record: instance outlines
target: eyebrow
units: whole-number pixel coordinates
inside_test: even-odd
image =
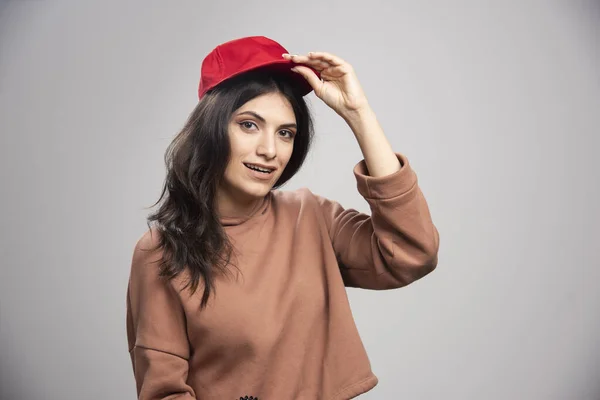
[[[261,121],[262,123],[266,123],[266,120],[261,116],[255,112],[253,111],[245,111],[238,114],[239,115],[247,114],[252,116]],[[283,124],[278,127],[280,128],[296,128],[297,130],[297,125],[294,123],[290,123],[286,124]]]

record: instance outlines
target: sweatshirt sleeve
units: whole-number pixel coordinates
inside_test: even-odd
[[[352,209],[345,209],[337,202],[317,196],[319,204],[324,214],[329,234],[338,262],[345,286],[378,290],[398,288],[409,284],[428,274],[437,266],[439,242],[439,234],[432,221],[427,203],[417,183],[417,176],[404,155],[396,153],[401,165],[400,171],[381,177],[372,177],[368,175],[365,160],[360,161],[354,168],[358,191],[369,204],[371,211],[370,216]]]
[[[132,260],[130,277],[127,292],[127,332],[129,349],[139,400],[162,399],[192,400],[196,398],[194,391],[186,382],[188,376],[189,342],[187,337],[184,311],[175,288],[158,275],[159,250],[152,252],[147,249],[154,246],[156,239],[152,239],[148,231],[136,244]]]

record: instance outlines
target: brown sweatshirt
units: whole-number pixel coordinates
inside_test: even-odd
[[[351,399],[373,388],[378,382],[354,322],[345,287],[381,290],[402,287],[428,274],[437,264],[439,237],[415,174],[404,155],[397,154],[402,166],[398,172],[384,177],[368,177],[364,159],[354,169],[358,190],[370,206],[371,216],[352,209],[345,209],[338,203],[314,194],[307,189],[291,191],[272,190],[254,214],[243,218],[223,218],[222,222],[237,252],[238,279],[225,276],[217,280],[216,297],[211,296],[207,309],[199,309],[203,286],[192,296],[180,289],[185,282],[185,275],[167,283],[158,277],[158,254],[140,250],[155,245],[158,233],[154,228],[139,239],[134,250],[127,294],[127,328],[129,348],[139,399],[169,399],[234,400],[246,397],[263,400],[336,400]]]

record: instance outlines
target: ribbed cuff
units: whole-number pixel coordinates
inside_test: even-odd
[[[367,174],[367,167],[364,159],[357,163],[353,171],[357,181],[357,187],[359,192],[364,198],[381,199],[393,198],[404,194],[414,187],[417,182],[417,178],[416,174],[410,165],[406,156],[400,153],[395,153],[401,165],[400,170],[386,176],[378,177],[372,177]]]

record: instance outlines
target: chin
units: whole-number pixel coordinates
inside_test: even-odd
[[[272,183],[250,183],[244,182],[237,187],[239,193],[245,197],[249,199],[254,198],[258,198],[266,196],[272,188]]]
[[[263,197],[267,195],[272,188],[272,184],[268,183],[270,184],[257,185],[254,187],[250,188],[245,192],[249,195],[250,195],[254,197]]]

